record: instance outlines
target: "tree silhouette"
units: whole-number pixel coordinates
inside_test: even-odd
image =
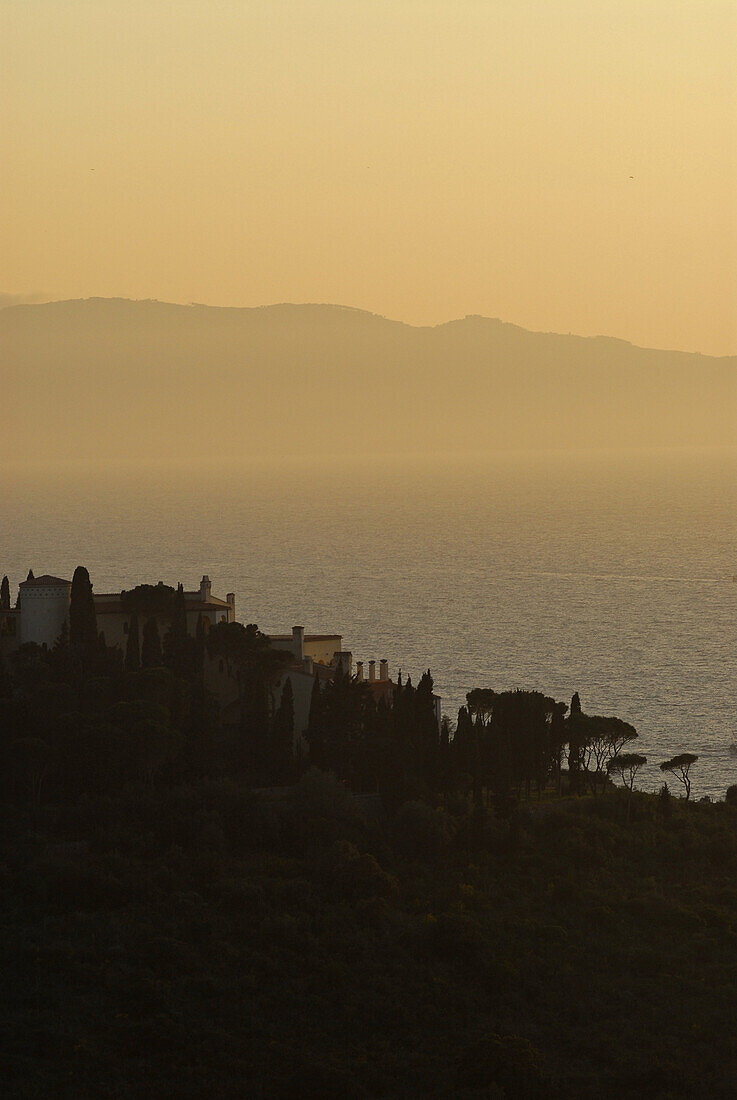
[[[12,687],[10,678],[3,655],[0,649],[0,700],[5,699],[10,699],[12,694]]]
[[[414,696],[415,711],[414,718],[414,747],[418,770],[430,791],[438,790],[438,760],[440,736],[436,715],[433,691],[434,683],[429,669],[422,674]]]
[[[237,622],[220,622],[208,632],[206,644],[209,656],[222,658],[229,668],[237,684],[240,715],[240,765],[245,768],[255,768],[260,774],[267,774],[269,768],[270,692],[273,682],[278,675],[293,659],[291,653],[273,648],[268,637],[261,632],[256,624],[243,625]]]
[[[98,637],[96,617],[92,587],[88,571],[84,566],[77,566],[73,575],[71,590],[69,616],[69,639],[72,650],[89,655],[98,649]]]
[[[670,772],[683,786],[686,793],[686,801],[690,798],[691,789],[690,772],[691,767],[698,759],[697,755],[690,753],[683,753],[673,757],[669,760],[663,762],[659,765],[662,772]]]
[[[615,756],[608,761],[607,768],[610,775],[614,773],[619,775],[624,786],[628,789],[627,818],[629,822],[633,787],[638,770],[648,761],[645,755],[634,753],[626,753]]]
[[[199,612],[196,625],[195,636],[195,661],[198,672],[201,672],[204,658],[207,633],[210,626],[210,621]]]
[[[131,616],[129,624],[126,646],[125,659],[125,670],[129,672],[135,672],[140,668],[141,660],[140,651],[139,630],[138,615],[134,612]]]
[[[189,663],[190,652],[188,645],[189,640],[187,628],[186,607],[183,585],[179,583],[171,603],[171,622],[168,630],[164,638],[164,651],[166,659],[166,664],[180,674],[185,672]]]
[[[274,717],[274,734],[273,739],[274,757],[273,764],[278,777],[281,782],[287,782],[294,777],[294,703],[291,679],[288,675],[283,684],[280,701]]]
[[[441,722],[439,741],[438,760],[438,786],[443,795],[446,802],[450,793],[455,789],[456,783],[454,764],[454,758],[451,743],[453,739],[452,722],[449,716],[443,715]]]
[[[582,712],[579,693],[575,692],[571,700],[569,715],[566,721],[566,733],[569,750],[568,757],[570,792],[577,795],[582,792],[584,784],[583,772],[585,747],[585,737],[582,725]]]
[[[328,681],[320,693],[319,701],[307,732],[311,762],[322,768],[333,771],[339,780],[362,786],[366,771],[367,743],[372,714],[367,684],[354,679],[338,665],[332,680]]]
[[[141,650],[141,664],[143,668],[159,667],[162,663],[162,653],[157,619],[153,616],[146,621],[143,632],[143,636]]]
[[[574,752],[579,764],[583,766],[585,774],[594,795],[598,795],[599,785],[605,785],[608,762],[619,754],[625,744],[637,738],[637,732],[634,727],[618,718],[583,714],[580,709],[580,701],[574,710],[575,695],[572,700],[571,711],[567,724],[569,733],[570,761]]]
[[[0,584],[0,610],[10,610],[10,589],[8,577],[4,575]]]

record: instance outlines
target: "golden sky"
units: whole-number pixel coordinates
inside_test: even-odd
[[[737,7],[735,0],[137,0],[0,0],[0,195],[0,291],[58,296],[121,296],[232,305],[317,301],[357,306],[416,324],[431,324],[475,312],[535,329],[614,335],[645,345],[727,354],[737,352]]]

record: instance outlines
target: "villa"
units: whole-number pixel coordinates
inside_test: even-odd
[[[3,653],[9,652],[28,642],[52,647],[61,635],[65,622],[68,622],[72,584],[71,580],[45,574],[38,577],[31,576],[19,585],[19,595],[16,607],[0,611],[0,647]],[[235,594],[229,593],[224,600],[212,595],[210,578],[204,574],[197,590],[184,592],[188,632],[194,634],[200,616],[212,625],[222,621],[231,622],[235,620]],[[120,593],[93,593],[98,631],[104,634],[106,645],[124,650],[131,616],[123,607]],[[168,624],[162,612],[154,616],[158,621],[159,630],[163,634]]]
[[[334,678],[338,669],[366,685],[377,704],[381,699],[391,708],[397,684],[390,679],[387,659],[380,660],[377,676],[375,659],[368,662],[368,675],[364,678],[364,661],[356,662],[355,671],[352,651],[343,649],[342,635],[335,633],[306,634],[303,626],[293,626],[291,633],[268,635],[271,646],[290,653],[291,659],[272,686],[272,704],[277,707],[286,681],[290,681],[293,695],[295,745],[306,751],[305,733],[308,727],[311,703],[315,682],[324,683]],[[0,652],[5,654],[28,642],[51,647],[57,642],[69,621],[72,581],[47,574],[35,578],[32,573],[20,584],[16,607],[0,609]],[[228,593],[224,599],[213,596],[210,578],[204,574],[198,589],[184,592],[188,633],[194,636],[200,618],[212,627],[222,622],[235,622],[235,593]],[[224,659],[206,654],[204,668],[205,685],[219,703],[221,719],[225,725],[237,725],[240,720],[237,673]],[[93,593],[98,632],[104,636],[106,645],[125,651],[132,613],[124,605],[121,593]],[[164,635],[170,624],[165,611],[156,611],[150,617],[156,617],[160,635]],[[440,697],[435,695],[436,717],[440,725]]]

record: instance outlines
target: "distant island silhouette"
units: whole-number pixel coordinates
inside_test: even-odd
[[[37,461],[40,438],[45,461],[108,461],[295,456],[486,452],[509,450],[732,445],[737,412],[737,357],[716,358],[690,353],[640,348],[619,339],[532,332],[497,319],[472,316],[431,327],[415,327],[358,309],[335,305],[280,304],[253,308],[176,305],[158,301],[92,298],[0,308],[5,395],[11,407],[34,409],[33,433],[26,418],[12,418],[3,435],[0,456],[4,461]]]

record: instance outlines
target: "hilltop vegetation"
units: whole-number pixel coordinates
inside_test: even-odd
[[[737,968],[737,815],[729,804],[687,804],[636,793],[629,825],[621,791],[516,814],[509,823],[409,802],[389,819],[371,821],[332,778],[313,771],[283,798],[258,795],[231,779],[153,793],[144,789],[34,813],[6,805],[2,859],[3,1076],[9,1096],[287,1096],[344,1097],[413,1095],[475,1097],[730,1095],[737,1083],[737,1054],[731,1021]]]
[[[0,758],[2,762],[0,964],[4,976],[2,1081],[9,1097],[104,1096],[525,1097],[732,1095],[737,1084],[737,1048],[731,1024],[737,965],[737,811],[732,790],[723,804],[697,803],[612,786],[606,763],[619,760],[624,781],[637,731],[619,719],[590,716],[536,692],[471,691],[455,728],[434,723],[431,676],[404,685],[393,710],[372,706],[364,685],[339,674],[314,700],[308,736],[313,764],[284,750],[292,740],[288,694],[270,706],[267,688],[279,664],[257,627],[232,624],[192,639],[177,628],[180,593],[170,590],[171,626],[158,644],[109,651],[89,618],[89,577],[81,567],[75,574],[73,629],[52,651],[24,645],[0,669]],[[197,673],[206,645],[241,664],[241,725],[225,734]],[[684,753],[663,764],[670,776],[689,765]],[[145,617],[146,591],[132,597]]]

